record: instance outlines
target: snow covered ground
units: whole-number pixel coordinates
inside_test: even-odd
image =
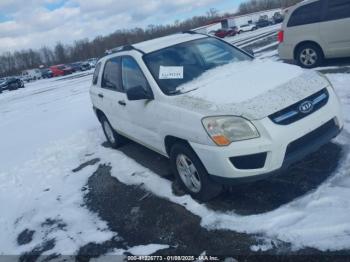
[[[74,171],[81,163],[98,158],[101,163],[110,163],[112,167],[112,175],[125,184],[136,185],[143,183],[145,188],[154,194],[179,205],[201,218],[201,225],[209,229],[226,229],[234,231],[260,235],[266,240],[266,244],[250,246],[252,251],[272,249],[271,240],[274,244],[282,241],[290,243],[295,250],[305,247],[312,247],[323,251],[350,249],[350,86],[350,74],[328,74],[338,93],[345,112],[345,129],[335,141],[343,147],[343,156],[337,169],[321,186],[305,195],[269,212],[255,215],[239,215],[233,211],[215,211],[187,196],[174,196],[170,181],[161,177],[142,166],[121,152],[100,146],[105,140],[100,127],[92,111],[88,91],[91,79],[91,75],[43,80],[27,84],[25,89],[0,94],[0,254],[21,254],[37,250],[46,255],[55,254],[76,254],[79,248],[90,242],[101,243],[110,239],[119,237],[117,232],[112,232],[105,221],[85,207],[84,198],[89,189],[85,187],[88,179],[97,167],[93,165]],[[124,250],[108,250],[112,254],[119,254],[127,251],[134,254],[149,254],[168,247],[159,243],[145,243],[144,246],[130,247]],[[260,55],[267,60],[271,50]]]

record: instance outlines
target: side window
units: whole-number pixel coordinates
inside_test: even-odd
[[[149,92],[149,87],[148,82],[137,63],[132,57],[130,57],[126,56],[122,58],[122,81],[124,89],[127,90],[130,88],[138,86],[142,86],[146,92]]]
[[[342,19],[346,18],[350,18],[350,1],[348,0],[328,0],[328,4],[326,10],[326,15],[325,20],[329,21],[332,20]]]
[[[309,24],[316,23],[321,21],[322,11],[321,13],[322,7],[322,3],[321,1],[317,1],[306,5],[304,5],[298,8],[291,14],[287,27],[290,27],[304,25]]]
[[[118,57],[108,60],[105,64],[104,70],[103,74],[101,87],[104,88],[114,90],[119,92],[123,92],[123,90],[120,83],[120,59],[121,58]]]
[[[101,66],[101,62],[97,64],[94,71],[92,83],[94,84],[92,85],[96,85],[98,81],[98,78]]]

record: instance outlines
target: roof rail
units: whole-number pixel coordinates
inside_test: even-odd
[[[211,37],[211,36],[205,33],[195,32],[197,31],[187,30],[189,31],[184,31],[181,33],[186,34],[184,33],[193,34],[203,35],[206,36]]]
[[[136,48],[132,45],[124,45],[126,46],[121,46],[107,50],[105,51],[105,55],[108,55],[113,54],[119,52],[135,50],[143,54],[146,54],[141,50]]]
[[[187,33],[190,34],[199,34],[195,31],[189,30],[185,31],[182,31],[183,34]]]

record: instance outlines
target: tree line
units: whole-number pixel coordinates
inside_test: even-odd
[[[302,1],[303,0],[248,0],[248,1],[241,3],[239,6],[237,14],[242,15],[250,13],[257,12],[264,10],[272,9],[277,8],[286,8],[296,4]]]
[[[231,14],[227,13],[220,17],[216,9],[210,9],[205,15],[192,17],[183,21],[176,20],[173,24],[161,25],[149,25],[145,28],[138,28],[118,30],[106,36],[96,36],[93,40],[85,39],[78,40],[69,45],[59,42],[52,48],[44,46],[37,50],[30,49],[11,52],[6,52],[0,55],[0,76],[18,75],[22,70],[36,68],[42,65],[47,66],[58,64],[62,64],[85,60],[94,57],[101,57],[106,50],[123,45],[135,43],[179,32],[185,31],[211,23]],[[269,9],[277,7],[283,7],[291,5],[301,0],[249,0],[239,6],[238,14],[242,14]]]

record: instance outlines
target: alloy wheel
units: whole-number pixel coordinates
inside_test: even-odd
[[[196,168],[192,161],[185,155],[183,154],[179,154],[176,160],[176,164],[177,170],[182,181],[185,185],[191,192],[198,193],[201,189],[202,186],[200,177]]]
[[[318,57],[316,51],[310,48],[305,48],[300,54],[300,61],[303,65],[308,66],[308,67],[313,65],[316,64]]]

